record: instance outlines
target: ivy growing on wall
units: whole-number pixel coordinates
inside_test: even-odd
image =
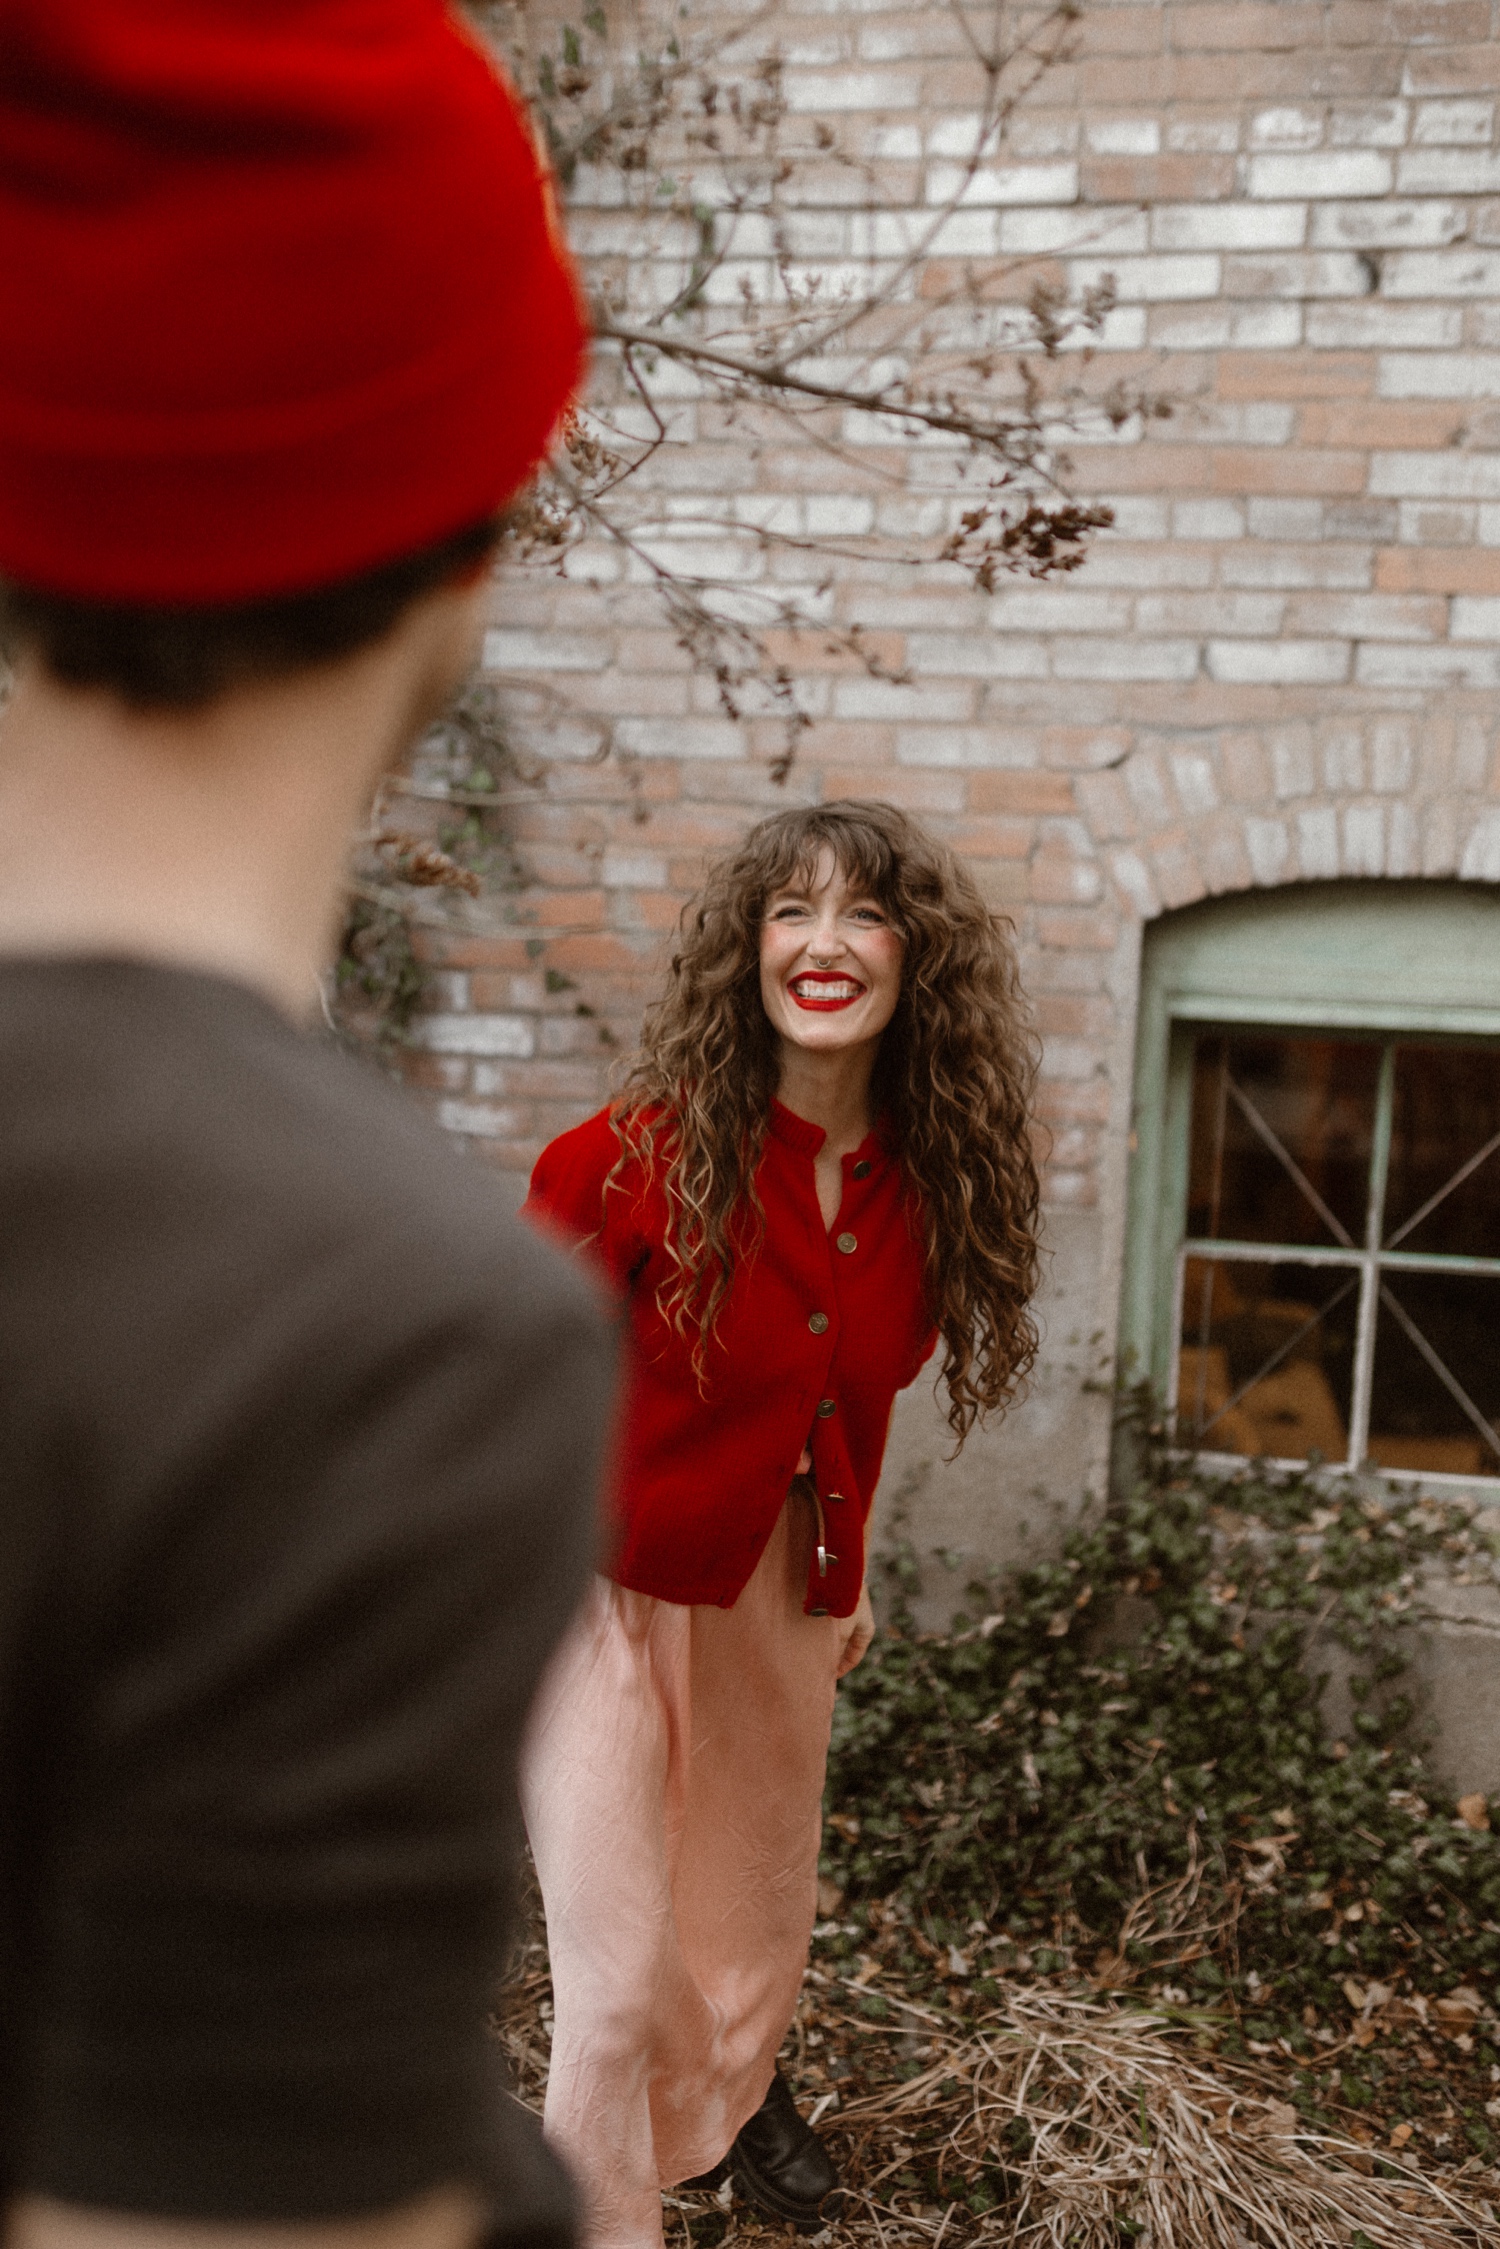
[[[918,1631],[912,1609],[914,1558],[899,1545],[884,1560],[889,1626],[841,1693],[830,1769],[826,1877],[850,1901],[891,1900],[934,1945],[964,1945],[997,1965],[1080,1966],[1098,1986],[1213,2015],[1244,2043],[1313,2055],[1353,2021],[1475,2022],[1500,1980],[1500,1841],[1481,1796],[1454,1799],[1426,1759],[1411,1657],[1430,1574],[1493,1579],[1496,1553],[1471,1507],[1250,1470],[1227,1481],[1149,1452],[1129,1493],[1048,1561],[1005,1582],[979,1582],[948,1633]]]

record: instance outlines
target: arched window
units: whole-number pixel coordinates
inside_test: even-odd
[[[1122,1339],[1125,1366],[1148,1370],[1173,1412],[1179,1442],[1213,1455],[1375,1466],[1402,1476],[1500,1479],[1500,895],[1476,886],[1418,882],[1309,885],[1215,902],[1164,918],[1146,933],[1139,1014]]]

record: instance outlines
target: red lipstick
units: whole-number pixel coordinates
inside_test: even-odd
[[[864,996],[867,987],[858,979],[846,973],[818,972],[800,972],[786,986],[789,996],[798,1007],[806,1011],[835,1012],[848,1007]],[[826,988],[820,996],[819,987]]]

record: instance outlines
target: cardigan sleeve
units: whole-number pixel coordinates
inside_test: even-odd
[[[548,1144],[536,1162],[522,1216],[569,1247],[583,1249],[623,1294],[650,1248],[637,1190],[623,1182],[604,1190],[621,1152],[608,1107]]]

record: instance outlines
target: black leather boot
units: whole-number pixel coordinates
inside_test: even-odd
[[[838,2185],[838,2175],[821,2141],[799,2114],[789,2087],[778,2069],[760,2109],[745,2123],[733,2144],[729,2159],[736,2187],[745,2200],[762,2212],[793,2224],[799,2232],[816,2233],[825,2221],[820,2213],[825,2199]]]

